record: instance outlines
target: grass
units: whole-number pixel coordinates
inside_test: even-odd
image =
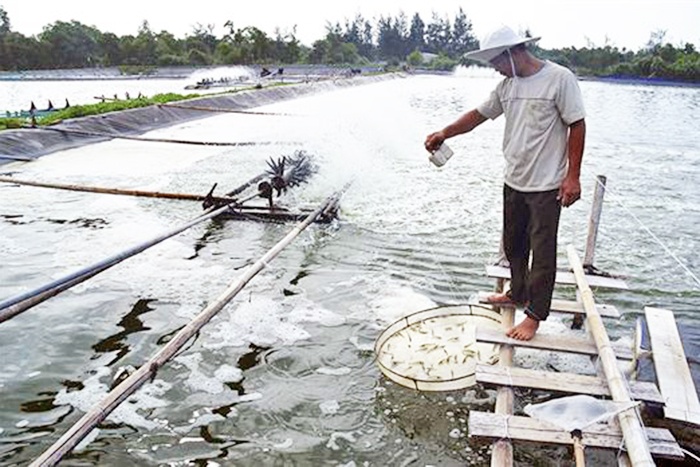
[[[201,94],[189,94],[183,95],[175,93],[156,94],[149,98],[143,97],[126,100],[116,100],[84,105],[75,105],[65,109],[60,109],[43,116],[35,118],[38,126],[50,125],[64,120],[111,112],[144,107],[195,98],[201,97]],[[0,118],[0,130],[21,128],[30,124],[30,118]]]

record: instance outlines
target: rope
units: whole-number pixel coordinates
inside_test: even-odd
[[[693,453],[681,447],[681,451],[683,451],[685,455],[689,456],[690,457],[694,460],[700,465],[700,457],[699,457]]]
[[[442,262],[436,259],[437,264],[441,273],[447,277],[448,287],[451,293],[456,296],[458,300],[465,302],[465,303],[469,301],[469,295],[465,292],[460,292],[459,288],[452,277],[447,271],[443,265]]]
[[[616,203],[623,208],[640,226],[655,242],[662,247],[662,248],[697,284],[700,288],[700,278],[694,273],[689,268],[674,252],[661,241],[661,239],[650,230],[629,208],[620,201],[622,197],[613,191],[599,180],[596,177],[596,182],[602,186],[604,190],[611,192],[615,198]]]
[[[270,116],[298,116],[291,114],[284,113],[266,112],[245,110],[221,108],[222,107],[212,107],[192,106],[177,104],[161,104],[157,107],[169,107],[181,109],[202,111],[224,113],[236,113],[253,115]]]
[[[510,441],[511,439],[510,435],[509,434],[509,419],[512,415],[507,413],[504,417],[504,436],[502,439]]]
[[[87,131],[70,129],[51,127],[41,127],[40,129],[55,131],[63,133],[97,137],[111,138],[132,140],[148,142],[161,142],[183,144],[209,146],[253,146],[286,144],[295,145],[302,145],[298,142],[216,142],[196,141],[162,138],[148,138],[110,133],[92,132]]]

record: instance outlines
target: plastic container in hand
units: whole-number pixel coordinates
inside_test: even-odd
[[[437,167],[442,167],[451,157],[455,153],[443,142],[440,147],[429,156],[429,160]]]

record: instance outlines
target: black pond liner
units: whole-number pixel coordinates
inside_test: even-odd
[[[210,117],[214,114],[210,111],[182,108],[188,106],[203,108],[231,110],[244,110],[306,95],[333,90],[339,88],[371,83],[406,76],[401,73],[389,73],[373,76],[331,79],[319,81],[244,91],[229,94],[203,97],[175,102],[173,106],[157,105],[67,120],[51,126],[51,129],[36,128],[7,130],[0,132],[0,165],[12,162],[31,160],[47,154],[78,147],[111,139],[107,134],[134,136],[150,131],[197,119]]]

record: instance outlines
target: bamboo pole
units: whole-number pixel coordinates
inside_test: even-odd
[[[587,282],[581,261],[574,247],[570,245],[567,249],[568,257],[576,278],[577,285],[580,291],[587,318],[587,325],[594,339],[613,400],[625,402],[630,402],[631,400],[624,377],[617,364],[617,360],[602,320],[598,312],[594,301],[593,294]],[[650,453],[644,429],[634,409],[629,409],[619,414],[618,418],[623,434],[625,445],[633,467],[651,466],[655,465]]]
[[[64,190],[96,193],[143,197],[198,201],[202,201],[208,196],[204,195],[200,195],[180,193],[134,190],[88,186],[31,181],[17,179],[13,177],[0,177],[0,182],[21,185]],[[230,203],[236,200],[232,198],[225,196],[223,197],[210,197],[214,202]]]
[[[81,269],[31,291],[20,294],[0,302],[0,323],[6,321],[56,295],[86,280],[132,256],[137,254],[197,224],[222,214],[231,209],[233,202],[223,206],[210,208],[201,215],[186,223],[160,234],[155,237],[135,246],[116,254],[90,266]],[[239,201],[243,203],[258,196],[258,193]]]
[[[157,236],[96,263],[76,271],[28,292],[22,293],[0,302],[0,324],[68,289],[145,250],[167,239],[188,229],[197,224],[221,214],[230,209],[230,204],[207,211],[202,215],[186,223],[162,233]]]
[[[66,455],[120,404],[147,381],[154,377],[158,369],[177,353],[186,343],[232,299],[242,290],[244,286],[320,215],[327,207],[341,196],[342,190],[333,195],[295,227],[271,249],[252,265],[219,296],[203,310],[152,358],[110,392],[101,402],[94,406],[58,440],[31,464],[31,467],[55,465]]]

